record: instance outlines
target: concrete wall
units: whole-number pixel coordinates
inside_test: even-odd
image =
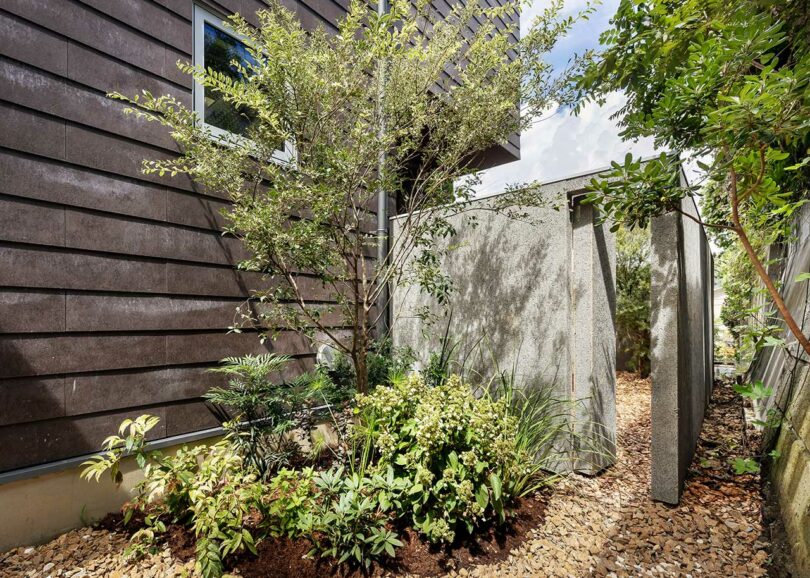
[[[807,357],[787,330],[784,331],[787,348],[767,347],[760,351],[751,367],[749,380],[762,382],[774,390],[774,395],[760,403],[755,409],[760,419],[766,419],[770,411],[783,416],[780,429],[766,432],[767,441],[774,444],[780,455],[773,463],[769,477],[780,510],[790,546],[796,575],[810,577],[810,370]],[[781,275],[773,275],[781,278],[784,298],[789,309],[806,334],[810,331],[810,282],[795,283],[794,279],[801,273],[810,271],[810,206],[805,206],[800,212],[796,224],[796,241],[778,251],[784,259],[780,265]]]
[[[452,311],[451,336],[461,341],[463,351],[482,339],[482,350],[493,355],[502,370],[515,369],[519,383],[550,385],[560,399],[580,399],[572,417],[579,430],[580,460],[573,467],[592,473],[611,463],[615,444],[615,334],[612,326],[615,309],[615,249],[613,237],[606,228],[595,226],[592,207],[576,205],[569,211],[570,195],[583,189],[590,177],[583,176],[545,185],[543,194],[562,209],[542,208],[531,209],[531,222],[516,221],[485,209],[490,200],[477,200],[468,216],[461,215],[452,218],[458,234],[446,242],[457,247],[442,262],[443,270],[451,276],[456,287],[449,306]],[[443,321],[429,328],[414,314],[426,305],[436,312],[440,309],[416,287],[401,285],[393,288],[393,336],[396,345],[411,345],[426,362],[430,351],[437,351],[444,329]],[[401,234],[401,220],[393,219],[391,228],[395,239]],[[478,226],[471,226],[469,216],[474,216]],[[479,359],[470,363],[488,365]]]
[[[711,392],[713,377],[713,266],[711,252],[702,226],[682,214],[673,212],[654,219],[651,225],[651,262],[652,272],[651,305],[652,445],[652,498],[673,504],[678,502],[683,488],[684,477],[692,459]],[[692,199],[683,199],[681,210],[695,217],[699,215]]]
[[[99,483],[86,481],[80,478],[81,468],[77,467],[0,485],[0,511],[3,521],[0,525],[0,553],[18,546],[42,543],[61,533],[101,519],[108,513],[118,511],[131,497],[130,490],[143,478],[133,459],[128,459],[122,467],[124,478],[121,485],[116,486],[108,476],[102,477]]]

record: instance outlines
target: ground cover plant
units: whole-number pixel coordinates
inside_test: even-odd
[[[138,556],[153,550],[170,524],[179,525],[194,533],[196,568],[204,577],[219,577],[227,568],[229,557],[244,552],[257,553],[256,544],[266,537],[304,539],[310,543],[309,554],[368,569],[373,562],[395,557],[402,531],[411,528],[430,543],[449,544],[460,534],[470,534],[487,525],[507,523],[519,499],[532,493],[553,479],[544,469],[554,458],[553,445],[562,429],[555,403],[545,393],[518,390],[509,379],[496,379],[475,387],[453,374],[445,375],[438,385],[429,385],[419,372],[405,375],[392,372],[389,382],[353,399],[354,419],[342,436],[343,451],[334,451],[332,464],[285,466],[279,461],[269,465],[253,457],[254,448],[244,444],[245,429],[231,425],[223,441],[182,448],[172,455],[149,449],[146,438],[159,419],[148,415],[123,422],[117,434],[105,439],[103,453],[85,463],[84,478],[98,480],[107,472],[119,483],[121,460],[131,455],[145,477],[134,489],[134,499],[124,507],[124,521],[136,524],[128,554]],[[241,368],[231,388],[239,394],[237,401],[244,402],[245,384],[240,371],[259,372],[275,364],[251,358],[227,361],[227,369]],[[260,379],[253,381],[254,407],[263,405],[262,397],[274,400],[286,384],[271,385]],[[232,394],[221,388],[214,395],[225,400]]]

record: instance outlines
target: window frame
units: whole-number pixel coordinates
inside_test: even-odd
[[[192,61],[194,66],[205,66],[205,25],[207,24],[221,31],[246,45],[250,44],[248,39],[229,28],[225,23],[225,19],[218,16],[202,6],[194,4],[193,8]],[[193,80],[192,99],[193,110],[199,117],[199,121],[211,134],[214,138],[226,144],[234,139],[248,141],[246,137],[207,123],[205,119],[205,99],[204,88],[195,76]],[[274,162],[285,165],[296,166],[296,150],[293,142],[286,140],[284,144],[284,150],[276,150],[272,156]]]

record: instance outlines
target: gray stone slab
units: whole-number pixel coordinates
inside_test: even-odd
[[[442,261],[442,269],[452,277],[456,289],[451,298],[452,321],[450,333],[464,351],[480,341],[482,356],[468,360],[467,369],[489,372],[493,359],[502,370],[514,371],[520,384],[551,387],[558,399],[573,400],[569,417],[575,435],[560,449],[576,448],[576,460],[559,465],[561,470],[574,469],[593,474],[613,462],[615,443],[615,334],[613,320],[615,309],[615,250],[613,236],[606,227],[596,226],[591,206],[578,206],[573,215],[569,209],[572,194],[581,192],[590,177],[582,176],[543,186],[543,194],[561,209],[533,208],[530,213],[531,222],[516,221],[485,209],[491,199],[476,200],[471,212],[478,224],[474,228],[466,216],[452,217],[457,234],[445,244],[456,247]],[[393,343],[412,346],[426,363],[429,352],[437,350],[445,326],[441,320],[430,328],[415,314],[423,308],[439,313],[437,304],[413,286],[397,285],[392,290]],[[394,243],[401,233],[403,217],[391,220]]]
[[[691,462],[700,433],[706,406],[711,394],[713,371],[713,311],[712,307],[713,265],[707,239],[701,225],[680,213],[672,212],[654,219],[651,225],[651,361],[652,397],[652,498],[671,504],[678,503],[683,487],[685,475]],[[699,214],[693,201],[685,198],[680,209],[696,218]]]

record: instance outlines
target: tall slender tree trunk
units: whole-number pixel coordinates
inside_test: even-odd
[[[356,378],[356,385],[358,393],[368,393],[369,387],[367,360],[367,349],[365,346],[353,352],[353,360],[355,368]]]
[[[730,172],[730,183],[729,190],[731,205],[731,217],[735,232],[739,238],[758,275],[764,284],[776,307],[789,329],[809,357],[810,355],[810,340],[805,336],[786,305],[781,295],[766,270],[749,239],[739,217],[739,203],[737,187],[737,178],[736,171],[732,168]]]

